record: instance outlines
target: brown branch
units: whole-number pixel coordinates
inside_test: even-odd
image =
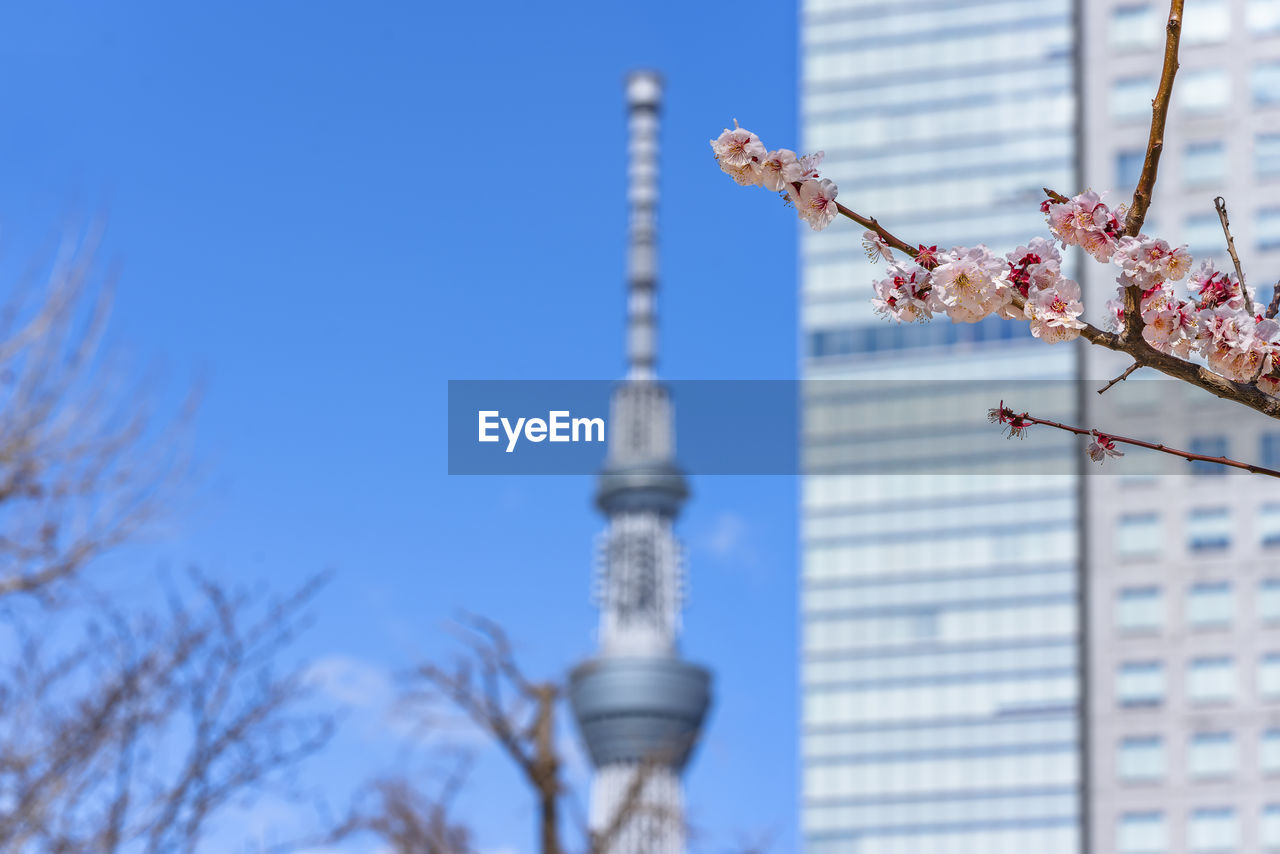
[[[1136,370],[1142,366],[1139,362],[1135,361],[1119,375],[1111,380],[1103,387],[1097,390],[1097,394],[1103,394],[1116,384],[1123,381]]]
[[[1251,297],[1245,284],[1245,280],[1229,226],[1229,220],[1225,200],[1221,195],[1214,198],[1214,204],[1224,233],[1229,254],[1232,260],[1247,312],[1252,318],[1255,314],[1255,308]]]
[[[1124,236],[1135,237],[1140,233],[1152,196],[1157,177],[1159,159],[1163,149],[1165,125],[1172,93],[1173,81],[1179,66],[1178,57],[1183,0],[1171,0],[1169,19],[1166,28],[1165,52],[1162,73],[1154,100],[1147,148],[1142,170],[1125,221]],[[1140,338],[1144,324],[1140,308],[1142,288],[1134,283],[1124,288],[1124,320],[1122,337],[1130,341]]]
[[[1272,298],[1266,310],[1266,318],[1275,318],[1280,312],[1280,281],[1278,281],[1273,288],[1273,293]]]
[[[918,249],[908,244],[882,227],[875,218],[862,216],[837,202],[836,207],[840,214],[873,231],[891,247],[905,253],[910,257],[915,258],[918,253]]]
[[[1119,443],[1140,447],[1175,456],[1193,462],[1206,462],[1240,469],[1256,474],[1280,478],[1280,471],[1267,468],[1221,456],[1215,457],[1195,453],[1171,447],[1163,444],[1122,436],[1093,429],[1074,426],[1032,416],[1027,413],[1015,413],[1002,402],[998,410],[993,411],[999,414],[999,421],[1009,427],[1011,435],[1021,435],[1028,425],[1042,425],[1084,436],[1097,436]]]
[[[1124,235],[1133,237],[1139,234],[1149,207],[1157,176],[1159,159],[1163,149],[1165,125],[1172,93],[1173,81],[1179,66],[1178,55],[1184,0],[1171,0],[1169,17],[1166,26],[1166,38],[1162,72],[1153,106],[1148,144],[1140,177],[1126,216]]]

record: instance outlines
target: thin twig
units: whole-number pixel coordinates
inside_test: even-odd
[[[1229,228],[1229,221],[1225,201],[1221,195],[1214,198],[1215,208],[1218,214],[1225,237],[1229,254],[1233,262],[1247,312],[1251,317],[1255,315],[1255,311],[1252,299],[1245,284],[1245,280],[1241,265],[1236,251],[1233,238]]]
[[[1118,376],[1111,380],[1103,387],[1096,392],[1102,394],[1107,391],[1113,386],[1124,380],[1136,370],[1142,366],[1139,362],[1135,361]]]
[[[999,414],[999,422],[1007,425],[1011,435],[1020,435],[1029,426],[1035,424],[1051,427],[1078,435],[1095,436],[1115,442],[1136,446],[1179,457],[1192,462],[1207,462],[1240,469],[1256,474],[1280,478],[1280,471],[1267,468],[1221,456],[1213,457],[1170,447],[1160,443],[1153,443],[1143,440],[1126,437],[1093,429],[1074,426],[1032,416],[1027,413],[1015,413],[1002,402],[999,409],[993,411],[993,421]]]
[[[1280,280],[1273,287],[1273,293],[1271,301],[1266,310],[1266,318],[1275,318],[1280,311]]]

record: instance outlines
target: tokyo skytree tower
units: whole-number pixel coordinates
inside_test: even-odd
[[[679,658],[678,648],[684,585],[683,552],[672,527],[689,492],[683,474],[676,464],[673,413],[668,389],[655,378],[655,333],[657,165],[661,78],[652,71],[636,71],[626,81],[629,123],[629,230],[627,334],[628,375],[613,392],[606,462],[597,482],[596,503],[608,522],[599,542],[595,595],[600,614],[597,655],[574,669],[569,685],[572,708],[595,769],[590,796],[589,824],[594,834],[610,833],[606,854],[685,854],[685,825],[681,774],[693,750],[710,700],[710,672]]]

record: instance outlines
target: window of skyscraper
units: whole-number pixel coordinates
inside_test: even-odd
[[[1280,63],[1274,62],[1254,64],[1251,73],[1251,87],[1254,103],[1258,105],[1270,105],[1280,103]]]
[[[1254,159],[1255,172],[1260,177],[1271,177],[1280,175],[1280,134],[1260,133],[1255,136]]]
[[[1221,141],[1191,143],[1185,147],[1182,168],[1184,182],[1190,185],[1199,185],[1213,183],[1223,179],[1226,165],[1225,146]]]
[[[1190,851],[1199,854],[1205,854],[1234,851],[1239,841],[1239,831],[1235,810],[1229,807],[1198,808],[1191,813],[1188,823],[1188,846]]]
[[[1259,584],[1257,603],[1257,616],[1260,621],[1266,623],[1272,623],[1280,621],[1280,578],[1269,578],[1262,580]],[[1280,516],[1280,512],[1275,515]]]
[[[1192,626],[1198,628],[1229,625],[1233,621],[1235,614],[1235,597],[1230,583],[1225,581],[1198,582],[1188,589],[1186,615],[1187,622]]]
[[[1112,84],[1110,107],[1112,117],[1118,119],[1139,119],[1150,116],[1152,94],[1155,90],[1156,78],[1148,76],[1116,79]]]
[[[1191,776],[1197,778],[1230,776],[1235,773],[1238,762],[1238,753],[1234,736],[1228,732],[1195,733],[1191,738],[1188,754],[1188,769]]]
[[[1207,704],[1229,702],[1234,698],[1236,691],[1236,678],[1234,662],[1232,658],[1225,656],[1194,658],[1188,663],[1187,678],[1187,695],[1190,702]]]
[[[1157,661],[1123,662],[1117,673],[1116,693],[1121,706],[1143,706],[1158,705],[1163,702],[1165,690],[1165,680],[1162,662]]]
[[[1229,509],[1225,507],[1214,508],[1194,508],[1189,512],[1187,524],[1188,547],[1193,551],[1206,551],[1226,548],[1231,544],[1232,522]]]
[[[1116,847],[1120,854],[1158,854],[1167,850],[1168,838],[1163,812],[1129,812],[1121,815],[1118,826]]]
[[[1269,653],[1260,658],[1258,673],[1258,692],[1261,697],[1268,700],[1280,699],[1280,653]]]
[[[1260,818],[1259,833],[1260,844],[1267,850],[1280,850],[1280,804],[1270,804],[1263,807]]]
[[[1197,259],[1210,256],[1225,256],[1225,246],[1220,221],[1216,214],[1197,214],[1188,216],[1184,222],[1183,239],[1188,244],[1188,249]]]
[[[1162,21],[1159,13],[1152,3],[1135,3],[1115,7],[1110,15],[1109,40],[1112,46],[1118,48],[1137,48],[1157,45],[1162,37]]]
[[[1115,546],[1118,555],[1124,557],[1133,557],[1156,556],[1162,551],[1162,526],[1160,517],[1157,513],[1123,514],[1117,521]]]
[[[1248,27],[1255,32],[1274,32],[1280,29],[1280,0],[1248,0],[1246,8],[1246,16]]]
[[[1229,105],[1231,94],[1230,79],[1225,69],[1212,68],[1189,71],[1179,81],[1182,88],[1175,91],[1175,96],[1184,109],[1195,112],[1214,112],[1223,110]]]
[[[1122,781],[1131,782],[1155,780],[1163,777],[1165,773],[1165,760],[1163,742],[1159,736],[1138,736],[1124,738],[1121,742],[1117,755],[1117,775]]]
[[[1265,546],[1271,546],[1280,545],[1280,504],[1265,504],[1259,508],[1258,521],[1258,530],[1259,542]]]
[[[1257,242],[1259,249],[1269,249],[1280,248],[1280,209],[1275,208],[1259,209],[1255,221],[1255,229]]]
[[[1183,26],[1183,38],[1187,44],[1200,44],[1224,41],[1230,33],[1230,11],[1227,3],[1222,0],[1186,0],[1184,7]]]
[[[1120,631],[1131,632],[1152,631],[1160,629],[1164,616],[1163,598],[1160,588],[1155,586],[1123,588],[1116,592],[1115,617],[1116,626]]]
[[[1145,150],[1129,150],[1117,152],[1115,163],[1115,186],[1126,188],[1136,186],[1139,179],[1145,156]],[[1280,163],[1276,167],[1280,172]]]
[[[1271,729],[1263,732],[1260,738],[1259,747],[1259,768],[1262,773],[1269,775],[1280,774],[1280,729]]]
[[[1261,441],[1261,457],[1259,464],[1267,467],[1280,469],[1280,432],[1267,432],[1262,434]]]
[[[1192,453],[1212,457],[1228,456],[1228,442],[1226,436],[1201,436],[1191,438],[1189,449]],[[1212,462],[1195,460],[1191,462],[1191,474],[1202,476],[1219,476],[1225,474],[1226,470],[1224,466]],[[1215,227],[1221,228],[1215,216],[1213,220]]]

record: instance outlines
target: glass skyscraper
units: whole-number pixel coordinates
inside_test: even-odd
[[[861,248],[862,231],[843,222],[802,238],[806,472],[803,500],[803,835],[809,854],[1068,854],[1079,846],[1081,762],[1077,680],[1077,478],[1068,471],[1074,444],[1047,436],[1046,452],[1059,457],[1059,474],[1026,474],[996,455],[954,469],[953,454],[930,450],[939,425],[981,415],[998,401],[976,399],[962,380],[998,378],[1069,380],[1077,363],[1073,346],[1050,347],[1030,338],[1026,326],[992,318],[977,324],[895,325],[872,315],[869,283],[880,276]],[[935,0],[806,0],[802,13],[802,121],[805,150],[826,150],[823,172],[839,182],[841,202],[880,220],[905,240],[948,247],[983,242],[1002,253],[1044,231],[1040,187],[1076,184],[1071,4],[1065,1],[940,3]],[[881,418],[866,418],[861,407],[880,407]],[[886,405],[903,418],[884,424]]]

